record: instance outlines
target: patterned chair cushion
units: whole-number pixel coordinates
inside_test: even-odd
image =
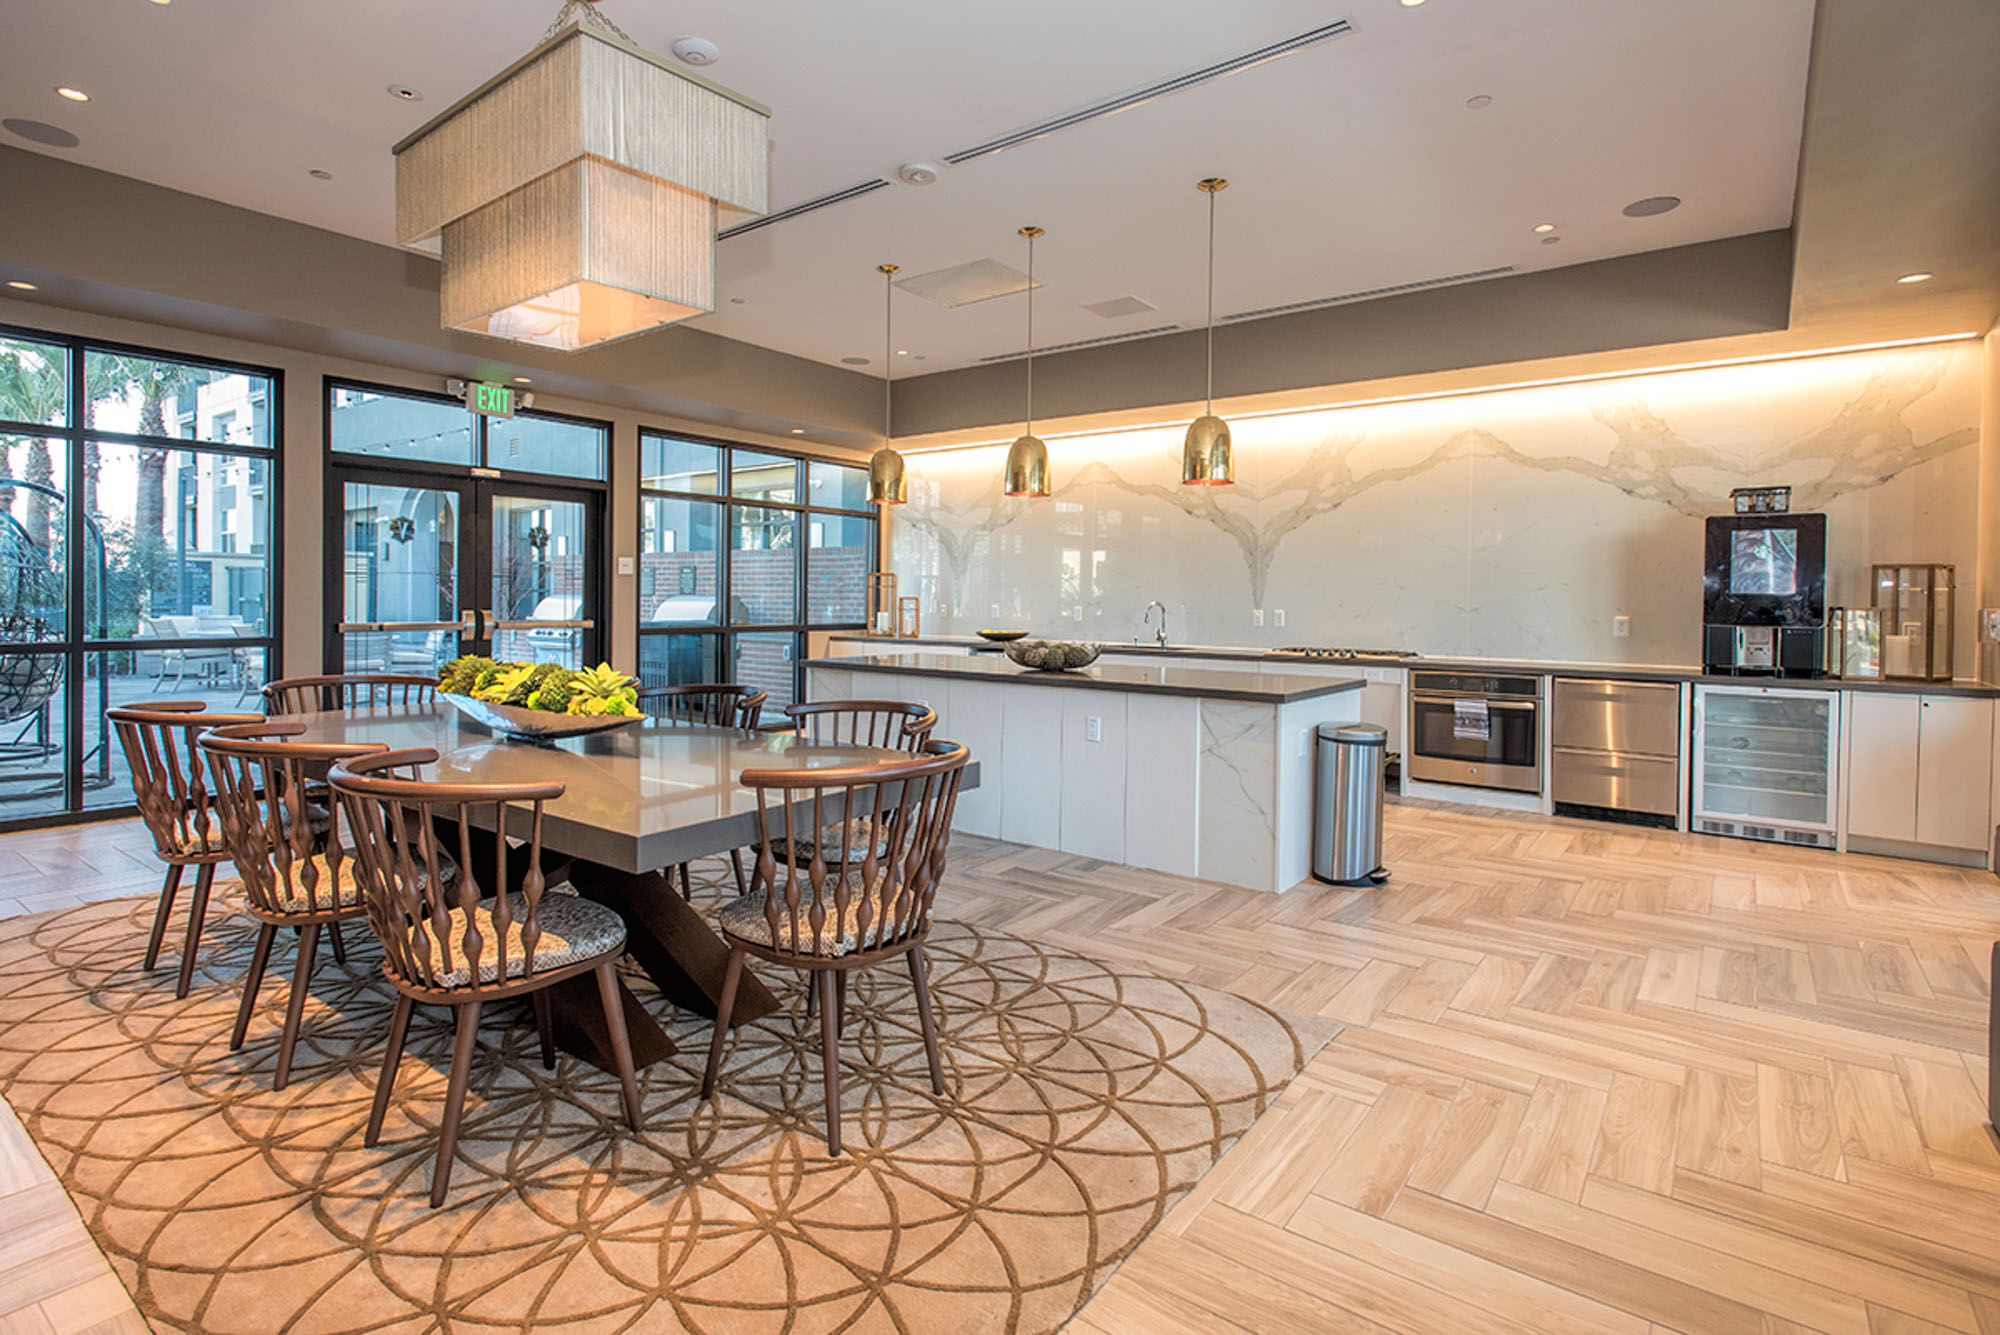
[[[545,893],[538,906],[540,934],[534,958],[535,972],[543,973],[620,950],[626,937],[624,923],[614,910],[574,894],[567,886],[555,886]],[[437,986],[462,987],[471,984],[471,973],[461,947],[466,926],[464,909],[450,910],[451,969],[446,972],[443,946],[434,938],[430,940],[430,965]],[[483,940],[478,982],[494,983],[498,974],[497,932],[489,899],[471,910]],[[509,978],[519,978],[526,972],[522,931],[527,903],[519,894],[509,896],[510,911],[514,918],[508,929],[507,960]]]
[[[826,903],[829,919],[812,940],[805,939],[812,931],[806,903],[802,902],[795,933],[791,915],[781,911],[775,939],[765,912],[766,894],[754,892],[726,902],[719,911],[719,921],[725,935],[768,948],[831,958],[846,956],[861,948],[859,920],[862,897],[858,896],[848,906],[844,919],[838,926],[831,919],[832,901]],[[878,945],[882,918],[879,909],[870,909],[868,947]]]
[[[776,862],[800,866],[810,865],[817,851],[827,864],[840,863],[843,849],[847,865],[859,865],[867,861],[872,822],[863,816],[849,820],[829,822],[820,829],[816,843],[813,839],[790,840],[780,837],[770,842],[771,855]],[[878,859],[888,855],[889,827],[884,824],[874,827],[874,853]]]

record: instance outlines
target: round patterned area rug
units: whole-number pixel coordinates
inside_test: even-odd
[[[526,1005],[489,1007],[447,1206],[425,1204],[450,1048],[447,1013],[418,1011],[381,1146],[361,1141],[393,995],[375,973],[372,943],[318,969],[290,1088],[270,1090],[286,983],[274,981],[241,1053],[225,1046],[253,936],[245,917],[215,909],[196,991],[177,1003],[170,968],[148,976],[138,967],[152,902],[131,899],[0,922],[0,1083],[145,1314],[158,1328],[235,1335],[383,1332],[753,1332],[1046,1332],[1060,1327],[1338,1027],[1286,1020],[1253,1002],[944,921],[930,946],[949,1097],[931,1097],[907,973],[879,968],[852,979],[842,1070],[848,1156],[829,1161],[821,1141],[817,1034],[795,974],[755,965],[786,1005],[733,1039],[716,1101],[696,1099],[709,1025],[667,1006],[638,975],[629,980],[681,1049],[640,1074],[645,1132],[623,1125],[615,1079],[569,1056],[544,1072]],[[289,980],[289,950],[272,971]]]

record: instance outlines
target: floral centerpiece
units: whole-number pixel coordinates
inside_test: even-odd
[[[591,669],[577,670],[550,663],[535,664],[501,661],[481,656],[463,656],[446,665],[440,674],[439,693],[462,712],[509,737],[545,742],[621,726],[641,718],[634,681],[603,662]]]

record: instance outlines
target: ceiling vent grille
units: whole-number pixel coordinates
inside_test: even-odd
[[[1514,265],[1505,265],[1486,269],[1349,292],[1332,296],[1232,313],[1219,317],[1225,321],[1237,321],[1289,313],[1500,276],[1514,272]]]
[[[946,155],[943,161],[955,166],[1087,123],[1261,64],[1352,31],[1351,22],[1342,19],[1229,59],[1093,105],[1081,110],[1035,124],[980,145]]]
[[[1150,328],[1053,345],[1038,346],[1034,350],[1036,356],[1118,342],[1140,339],[1180,330],[1183,326],[1179,324],[1166,324]],[[1024,358],[1027,354],[1024,349],[1011,352],[987,356],[980,359],[981,364],[1003,362]]]
[[[782,221],[788,220],[822,208],[847,201],[889,186],[891,182],[884,178],[877,178],[788,207],[718,231],[717,239],[724,240]]]

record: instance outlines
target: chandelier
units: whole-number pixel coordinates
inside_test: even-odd
[[[715,237],[720,212],[751,217],[767,210],[767,108],[641,49],[598,12],[595,0],[567,0],[541,44],[396,146],[397,238],[405,246],[440,244],[442,326],[563,350],[575,350],[709,312],[715,308]]]

